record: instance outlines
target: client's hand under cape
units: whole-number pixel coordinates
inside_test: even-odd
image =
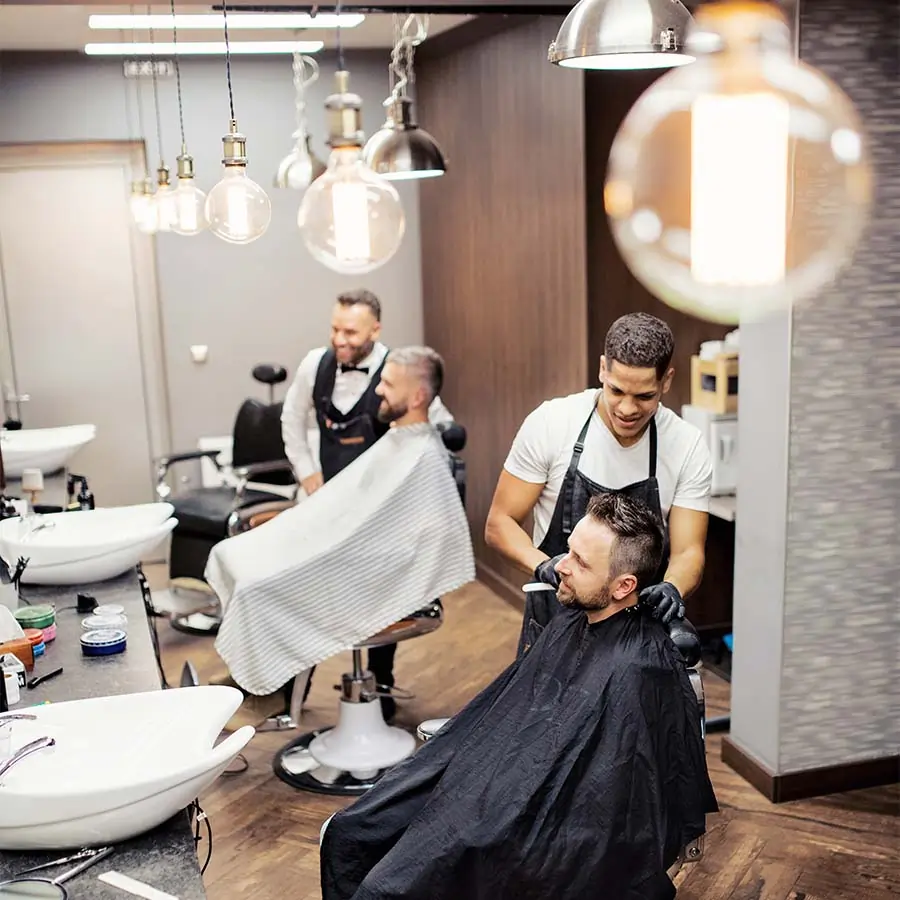
[[[215,545],[205,572],[225,611],[215,646],[237,683],[253,694],[272,693],[300,672],[366,638],[476,577],[468,524],[450,468],[447,453],[435,429],[427,423],[393,428],[355,461],[308,498],[260,526]]]

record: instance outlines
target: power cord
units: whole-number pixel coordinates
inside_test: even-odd
[[[146,615],[151,632],[151,641],[163,689],[168,689],[172,686],[167,681],[161,658],[158,630],[156,620],[159,614],[153,604],[151,590],[148,581],[139,562],[136,569]]]
[[[201,822],[205,822],[207,831],[207,852],[205,861],[201,869],[201,876],[205,873],[212,856],[213,840],[211,825],[209,817],[202,809],[197,798],[187,807],[193,823],[195,851],[202,840],[200,834]]]

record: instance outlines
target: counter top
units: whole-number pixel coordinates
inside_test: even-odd
[[[9,711],[22,711],[35,704],[158,690],[161,682],[137,573],[133,571],[125,575],[102,583],[77,587],[22,586],[22,594],[31,604],[53,603],[57,610],[57,636],[27,675],[29,680],[63,666],[63,673],[34,689],[23,688],[22,700]],[[205,893],[187,812],[182,812],[152,831],[117,845],[115,852],[73,880],[70,889],[82,900],[124,900],[128,894],[98,880],[98,874],[115,870],[183,900],[205,900]],[[120,655],[107,657],[84,657],[80,650],[81,620],[85,617],[75,609],[78,593],[92,594],[100,605],[119,604],[124,607],[129,626],[126,652]],[[28,867],[67,855],[64,851],[33,853],[0,851],[0,881]],[[71,866],[34,874],[54,877]]]

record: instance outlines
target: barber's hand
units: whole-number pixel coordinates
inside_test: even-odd
[[[668,624],[674,619],[683,619],[685,615],[685,606],[679,590],[672,584],[668,582],[664,582],[644,589],[639,596],[640,603],[652,610],[653,616],[664,624]]]
[[[301,485],[306,494],[310,495],[323,486],[324,482],[323,476],[321,471],[319,471],[301,480]]]
[[[543,561],[534,569],[534,576],[536,580],[546,584],[557,590],[560,585],[560,577],[555,568],[558,563],[563,559],[566,554],[560,554],[552,558]]]

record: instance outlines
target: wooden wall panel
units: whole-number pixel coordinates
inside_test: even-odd
[[[675,310],[664,304],[646,290],[631,274],[614,243],[603,203],[603,190],[610,148],[620,124],[635,101],[659,76],[658,72],[611,72],[586,72],[585,81],[585,144],[587,224],[588,312],[588,369],[591,385],[596,385],[605,332],[616,318],[629,312],[644,311],[657,316],[667,322],[673,330],[676,345],[674,363],[676,372],[672,387],[665,400],[666,405],[679,413],[682,405],[690,402],[690,360],[702,341],[723,337],[730,329],[703,321]]]
[[[498,579],[516,593],[526,578],[485,546],[482,533],[492,494],[511,443],[523,418],[544,399],[583,389],[587,384],[585,323],[587,314],[584,159],[583,80],[581,73],[558,69],[546,61],[547,46],[558,30],[560,18],[533,19],[444,54],[428,56],[426,45],[417,59],[417,111],[421,125],[440,141],[448,157],[448,173],[443,178],[422,183],[420,194],[425,338],[445,357],[447,367],[444,400],[468,430],[468,512],[481,572],[496,588]]]

